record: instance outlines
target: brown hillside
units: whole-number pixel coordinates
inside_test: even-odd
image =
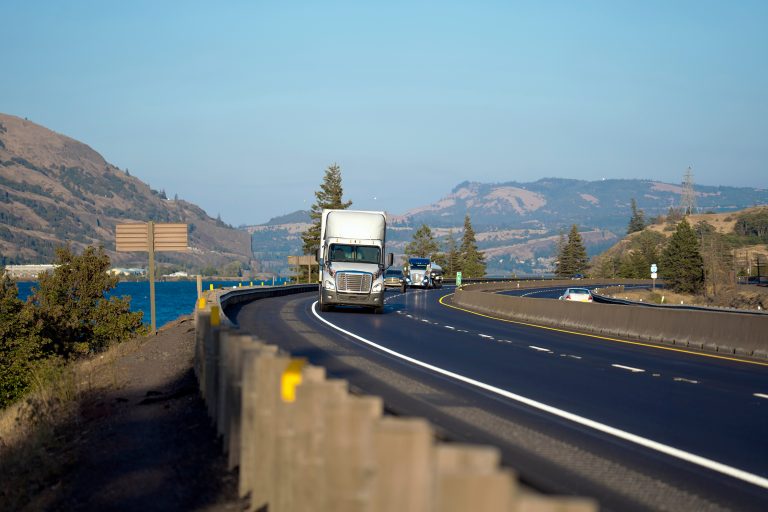
[[[77,251],[88,245],[103,245],[116,265],[141,265],[146,262],[146,255],[141,253],[115,253],[114,248],[115,224],[131,222],[180,222],[189,224],[190,253],[160,253],[158,261],[183,264],[193,268],[209,265],[217,266],[233,261],[251,262],[249,233],[234,229],[208,216],[200,207],[182,200],[169,200],[146,184],[109,163],[89,146],[24,119],[0,113],[0,253],[1,263],[50,263],[55,247],[69,242]]]

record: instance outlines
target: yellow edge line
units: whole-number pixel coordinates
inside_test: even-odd
[[[443,302],[445,298],[455,294],[451,293],[443,296],[438,300],[441,305],[469,313],[475,315],[499,321],[559,332],[621,343],[635,345],[657,349],[689,354],[698,356],[763,366],[768,366],[768,363],[704,353],[687,350],[682,349],[620,339],[581,332],[573,331],[513,320],[496,317],[463,308]]]

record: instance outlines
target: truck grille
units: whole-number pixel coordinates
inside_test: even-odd
[[[338,292],[357,292],[370,293],[372,282],[372,275],[369,273],[338,272],[336,275],[336,287]]]

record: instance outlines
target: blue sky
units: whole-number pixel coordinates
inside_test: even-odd
[[[109,161],[153,186],[195,203],[232,225],[253,224],[311,205],[326,167],[334,161],[341,166],[345,196],[358,209],[380,209],[395,213],[436,201],[464,179],[484,182],[533,181],[543,177],[656,179],[677,184],[690,164],[697,184],[768,187],[768,1],[524,2],[300,2],[130,2],[5,0],[1,9],[0,112],[21,116],[91,145]]]

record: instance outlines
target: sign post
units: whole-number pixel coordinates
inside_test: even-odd
[[[312,266],[316,266],[320,264],[316,260],[314,255],[303,255],[299,256],[288,256],[288,265],[296,265],[297,283],[298,283],[300,276],[300,267],[303,265],[307,265],[308,269],[308,283],[311,284],[312,272]]]
[[[655,291],[655,281],[657,278],[657,270],[658,270],[657,266],[654,262],[650,267],[651,273],[651,278],[653,279],[652,290],[653,291]]]
[[[155,268],[154,253],[164,251],[188,251],[188,224],[171,224],[165,223],[157,224],[151,221],[146,223],[140,223],[120,224],[116,225],[116,252],[148,252],[149,263],[148,270],[148,278],[150,286],[150,298],[151,330],[156,333],[155,282],[154,278]]]

